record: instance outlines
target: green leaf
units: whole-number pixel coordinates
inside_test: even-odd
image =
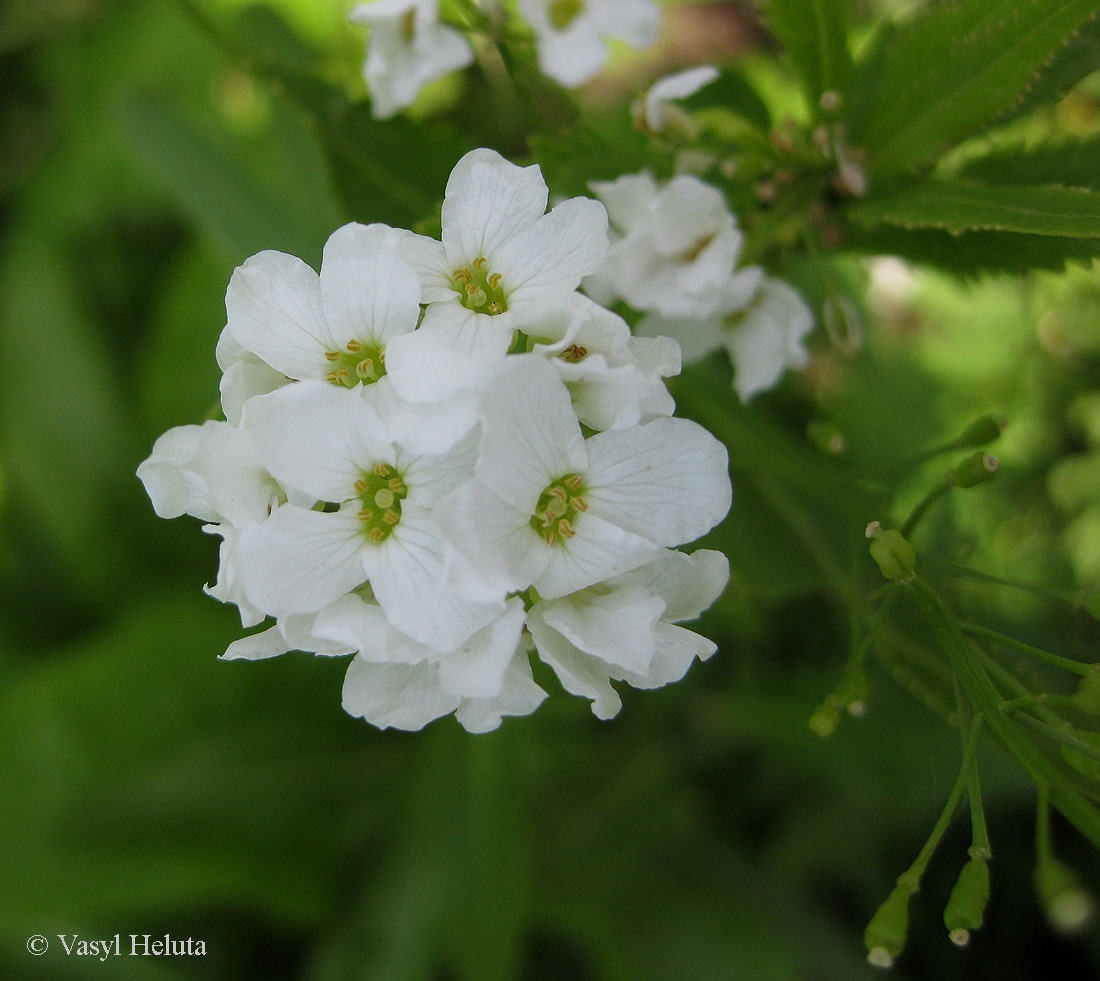
[[[149,97],[135,96],[125,101],[120,110],[124,127],[139,154],[174,192],[183,208],[214,238],[230,261],[237,263],[264,249],[277,249],[317,262],[324,242],[337,221],[324,187],[305,188],[311,203],[307,208],[301,201],[302,185],[311,183],[308,165],[294,182],[289,175],[294,164],[307,165],[309,160],[286,161],[288,175],[287,188],[272,187],[256,173],[257,167],[242,149],[212,129],[202,130],[169,105]]]
[[[955,276],[973,277],[986,273],[1007,273],[1022,275],[1033,268],[1060,271],[1070,262],[1088,264],[1096,257],[1096,243],[1089,239],[987,231],[973,231],[956,235],[937,229],[906,229],[899,226],[881,225],[871,229],[850,228],[845,237],[845,247],[871,255],[896,255],[914,263],[939,268]]]
[[[1082,26],[1052,57],[1048,63],[1040,72],[1021,100],[1002,121],[1024,115],[1042,106],[1054,104],[1062,99],[1077,83],[1100,67],[1100,17],[1093,17]]]
[[[1100,192],[1100,137],[1095,136],[1088,139],[1030,148],[1019,145],[999,149],[987,155],[967,162],[961,171],[964,177],[990,184],[1048,184],[1087,189]]]
[[[788,52],[800,77],[809,103],[816,111],[822,92],[831,91],[842,95],[847,89],[852,70],[852,58],[847,45],[847,15],[849,4],[846,0],[770,0],[767,16],[769,26]]]
[[[718,77],[691,96],[680,101],[680,105],[689,112],[717,108],[726,109],[750,123],[763,133],[771,132],[772,124],[770,111],[758,92],[739,72],[722,68]]]
[[[1046,61],[1082,23],[1099,10],[1096,0],[968,0],[959,4],[931,4],[909,24],[900,27],[883,47],[881,66],[875,57],[867,64],[877,77],[869,78],[862,68],[853,84],[855,91],[874,84],[874,94],[862,119],[852,118],[853,141],[866,150],[868,169],[874,176],[904,172],[932,162],[942,150],[977,131],[1013,104]]]
[[[955,234],[968,231],[987,230],[1022,233],[1034,235],[1091,238],[1100,237],[1100,194],[1088,190],[1060,187],[988,186],[965,180],[923,182],[858,203],[849,209],[849,216],[858,223],[868,226],[884,223],[909,228],[938,228]]]
[[[112,376],[108,355],[81,302],[73,278],[59,248],[32,230],[11,235],[0,277],[0,455],[11,490],[34,521],[82,593],[100,598],[112,589],[119,567],[118,531],[108,520],[140,457],[116,378]]]

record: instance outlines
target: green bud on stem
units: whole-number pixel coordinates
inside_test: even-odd
[[[901,582],[909,581],[913,577],[916,557],[914,549],[898,530],[894,529],[883,530],[879,522],[873,521],[867,527],[865,536],[872,540],[869,547],[871,555],[878,565],[885,578]]]
[[[985,415],[975,420],[964,429],[957,439],[956,444],[961,449],[983,446],[996,440],[1004,429],[1005,421],[991,415]]]
[[[988,865],[984,857],[971,857],[961,870],[944,911],[944,922],[952,942],[961,947],[969,943],[970,933],[982,926],[985,907],[989,899],[990,885]]]
[[[872,966],[889,968],[904,949],[909,923],[908,903],[916,889],[912,884],[899,882],[873,916],[864,933],[864,941],[868,951],[867,960]]]
[[[964,460],[955,468],[946,473],[952,476],[952,483],[958,488],[970,488],[992,480],[999,467],[998,459],[979,450]]]
[[[1072,698],[1073,705],[1081,711],[1092,716],[1100,715],[1100,669],[1095,668],[1082,677]]]
[[[1034,881],[1037,893],[1044,907],[1048,920],[1053,928],[1064,935],[1078,932],[1091,920],[1094,910],[1094,902],[1075,872],[1056,859],[1047,857],[1040,860],[1035,870]]]

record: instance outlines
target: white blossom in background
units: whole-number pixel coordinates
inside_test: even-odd
[[[612,245],[602,266],[584,281],[585,292],[605,306],[618,296],[637,309],[669,316],[706,316],[717,307],[740,254],[743,238],[721,192],[692,175],[679,175],[661,187],[648,172],[621,176],[613,182],[592,182],[592,189],[607,208],[612,232]]]
[[[420,273],[423,302],[427,304],[420,330],[394,341],[386,364],[400,395],[413,402],[433,401],[462,389],[475,389],[481,384],[483,373],[504,357],[512,341],[514,330],[552,305],[569,300],[584,276],[598,269],[608,250],[606,210],[598,202],[579,197],[566,200],[547,213],[548,190],[538,166],[518,167],[490,149],[467,152],[449,177],[442,209],[442,242],[411,234],[402,240],[403,253]]]
[[[425,85],[472,63],[474,54],[469,42],[459,30],[439,23],[439,0],[374,0],[357,6],[349,14],[352,21],[371,27],[363,75],[371,95],[371,107],[374,118],[386,119],[411,106]]]
[[[631,111],[636,124],[653,134],[661,134],[673,127],[690,129],[686,115],[671,103],[677,100],[688,98],[719,77],[719,71],[713,66],[705,65],[691,68],[666,76],[654,82],[639,99],[632,104]]]
[[[715,645],[675,623],[696,617],[727,580],[724,558],[704,550],[689,556],[669,550],[697,539],[725,516],[731,497],[725,447],[694,422],[677,418],[664,379],[680,371],[681,349],[670,336],[634,337],[623,319],[576,290],[583,277],[595,273],[608,251],[607,213],[601,203],[576,197],[546,213],[547,190],[538,167],[518,168],[490,150],[464,156],[451,175],[442,214],[442,242],[379,225],[346,224],[327,241],[319,274],[293,255],[262,252],[236,269],[226,294],[227,322],[216,349],[226,421],[174,428],[159,439],[138,472],[159,516],[193,515],[222,540],[213,597],[238,606],[244,627],[260,628],[230,644],[225,660],[257,660],[296,650],[351,658],[342,691],[345,710],[381,728],[417,729],[448,713],[472,733],[497,728],[504,716],[531,714],[547,695],[534,681],[529,657],[538,655],[556,672],[565,690],[593,699],[595,713],[608,718],[620,707],[613,681],[649,688],[677,679]],[[723,301],[752,311],[758,284],[745,270],[727,281]]]
[[[669,318],[653,315],[643,318],[637,327],[641,334],[673,336],[682,343],[685,360],[692,360],[720,347],[727,349],[734,368],[733,387],[743,401],[775,386],[786,370],[805,367],[810,357],[805,342],[814,325],[812,313],[799,293],[781,280],[764,276],[759,267],[748,267],[738,272],[724,302],[713,314],[699,318]]]
[[[623,40],[635,49],[646,49],[656,42],[662,13],[653,0],[519,0],[520,13],[534,31],[540,71],[569,89],[579,86],[603,69],[608,57],[607,39]]]

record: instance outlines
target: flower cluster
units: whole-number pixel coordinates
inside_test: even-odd
[[[160,516],[195,515],[221,539],[218,581],[207,591],[238,607],[245,627],[275,623],[230,645],[226,658],[263,658],[296,649],[330,655],[354,654],[344,685],[344,708],[381,727],[416,729],[451,711],[470,732],[496,728],[504,715],[530,714],[546,696],[532,676],[529,649],[553,669],[565,690],[589,698],[598,717],[612,717],[621,705],[611,680],[652,688],[682,677],[692,661],[712,654],[714,643],[676,624],[696,617],[719,596],[729,574],[725,558],[715,551],[676,552],[725,516],[731,496],[725,448],[697,424],[676,417],[663,379],[679,371],[680,349],[668,337],[633,338],[625,322],[576,290],[604,262],[609,248],[605,207],[591,199],[571,198],[547,212],[547,190],[538,167],[517,168],[491,150],[476,150],[461,159],[447,185],[440,241],[381,225],[347,224],[329,237],[319,275],[299,259],[275,251],[257,254],[235,271],[226,295],[227,324],[218,348],[224,420],[164,433],[138,472]]]
[[[371,28],[363,74],[372,97],[372,111],[376,118],[387,119],[413,104],[421,87],[473,62],[473,48],[461,30],[440,23],[439,0],[374,0],[354,7],[350,19]],[[653,0],[519,0],[519,12],[534,35],[540,71],[560,84],[572,88],[582,85],[602,69],[608,58],[607,40],[616,39],[642,50],[656,42],[661,12]],[[493,5],[483,2],[483,17],[499,16],[501,12]]]
[[[799,294],[786,283],[766,276],[757,265],[736,269],[744,239],[722,193],[693,175],[681,174],[661,187],[648,171],[590,185],[609,213],[613,241],[606,260],[584,283],[585,292],[606,305],[619,298],[646,314],[636,327],[643,336],[669,335],[681,342],[684,360],[692,361],[714,349],[725,346],[735,367],[734,387],[743,400],[774,386],[786,369],[804,366],[809,358],[803,342],[813,326],[813,316]]]

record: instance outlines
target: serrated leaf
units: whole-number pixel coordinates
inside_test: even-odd
[[[687,112],[713,108],[722,108],[739,116],[764,133],[768,133],[773,128],[770,111],[756,89],[738,72],[722,68],[718,77],[688,98],[681,100],[680,104]]]
[[[845,0],[769,0],[767,22],[790,56],[799,75],[809,104],[816,109],[821,95],[825,91],[845,92],[852,72],[852,59],[847,44],[847,18],[849,3]]]
[[[1049,184],[1100,191],[1100,136],[1085,140],[1028,148],[1021,146],[1007,147],[968,162],[962,169],[963,176],[989,184]]]
[[[1094,17],[1080,27],[1040,71],[1022,98],[1001,121],[1019,117],[1041,106],[1052,104],[1062,99],[1077,83],[1100,67],[1100,17]]]
[[[897,226],[881,225],[869,230],[851,228],[845,238],[846,247],[869,254],[898,256],[916,264],[937,267],[955,276],[972,277],[987,273],[1008,273],[1019,275],[1033,269],[1061,271],[1068,262],[1089,263],[1097,254],[1096,243],[1090,239],[1031,235],[1005,232],[975,231],[956,235],[937,229],[907,229]]]
[[[858,223],[869,226],[884,223],[910,228],[938,228],[953,233],[980,230],[1026,233],[1031,235],[1100,238],[1100,194],[1087,190],[1051,186],[1033,187],[1010,185],[989,186],[963,180],[924,182],[859,203],[849,208],[848,215]]]
[[[1085,21],[1100,9],[1096,0],[967,0],[957,5],[935,4],[898,30],[884,48],[881,70],[876,66],[875,92],[862,119],[853,119],[853,141],[866,150],[868,170],[875,176],[909,171],[933,160],[943,149],[974,133],[1013,104],[1055,50]],[[870,84],[861,67],[852,87],[857,90]]]

